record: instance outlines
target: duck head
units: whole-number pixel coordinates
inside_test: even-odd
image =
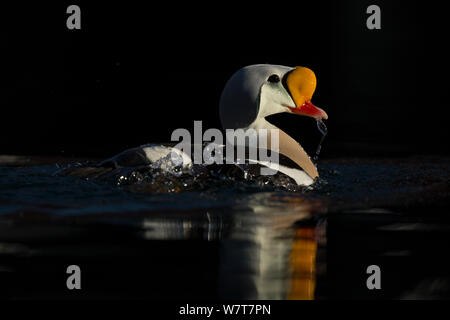
[[[314,180],[318,175],[317,169],[301,145],[279,128],[268,122],[265,118],[271,115],[285,112],[317,119],[327,119],[328,117],[325,111],[312,104],[311,100],[316,87],[316,78],[313,71],[305,67],[291,67],[276,65],[259,64],[244,67],[233,74],[226,84],[220,99],[220,119],[224,129],[277,129],[279,134],[279,152],[295,162]]]

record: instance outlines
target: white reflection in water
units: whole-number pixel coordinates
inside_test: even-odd
[[[310,218],[309,206],[297,198],[291,198],[292,201],[284,202],[276,206],[256,205],[254,201],[250,201],[252,212],[245,215],[236,213],[234,227],[231,232],[230,236],[223,240],[221,248],[220,283],[221,297],[228,299],[314,299],[317,244],[316,227],[295,227],[293,223]]]
[[[325,237],[324,224],[297,225],[298,222],[311,220],[311,205],[303,199],[293,196],[288,197],[269,193],[260,193],[250,197],[244,202],[220,212],[209,211],[179,215],[162,214],[151,217],[147,216],[142,223],[143,237],[148,240],[168,240],[201,239],[207,241],[220,241],[218,246],[220,261],[218,268],[219,295],[226,299],[313,299],[315,294],[316,274],[316,259],[320,243]]]
[[[196,238],[211,241],[221,239],[224,227],[224,224],[220,215],[214,215],[208,212],[203,213],[184,215],[164,215],[148,216],[142,220],[143,237],[148,240],[179,240]]]

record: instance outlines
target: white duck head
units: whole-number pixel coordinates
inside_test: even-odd
[[[276,65],[259,64],[244,67],[237,71],[228,81],[222,93],[220,101],[220,116],[223,129],[277,129],[279,133],[279,152],[295,162],[314,180],[318,175],[317,169],[299,143],[284,132],[267,121],[265,117],[275,114],[285,112],[321,119],[328,119],[327,113],[310,102],[316,87],[316,78],[313,71],[304,67],[291,67]]]

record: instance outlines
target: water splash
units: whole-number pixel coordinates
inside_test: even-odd
[[[317,127],[320,132],[321,132],[322,136],[317,148],[315,154],[313,158],[314,161],[317,161],[321,151],[321,147],[326,135],[327,135],[327,128],[325,124],[322,119],[317,119]]]

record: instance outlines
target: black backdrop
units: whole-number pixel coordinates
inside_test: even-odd
[[[445,117],[449,97],[448,76],[449,71],[445,11],[442,2],[376,1],[270,1],[249,3],[228,1],[203,3],[192,1],[176,2],[112,1],[99,2],[74,0],[69,2],[22,2],[1,8],[1,106],[0,154],[89,156],[108,156],[127,148],[146,143],[169,141],[172,130],[181,127],[191,129],[195,120],[203,120],[204,128],[219,127],[218,104],[221,91],[228,77],[239,68],[248,64],[263,63],[306,66],[314,70],[319,81],[313,102],[327,111],[329,134],[323,149],[324,156],[389,156],[437,153],[448,154],[448,127]],[[273,121],[311,150],[320,137],[313,120],[286,114],[273,117]],[[366,29],[366,7],[374,3],[381,7],[382,30]],[[66,7],[75,3],[81,7],[81,30],[67,30],[66,25]]]

